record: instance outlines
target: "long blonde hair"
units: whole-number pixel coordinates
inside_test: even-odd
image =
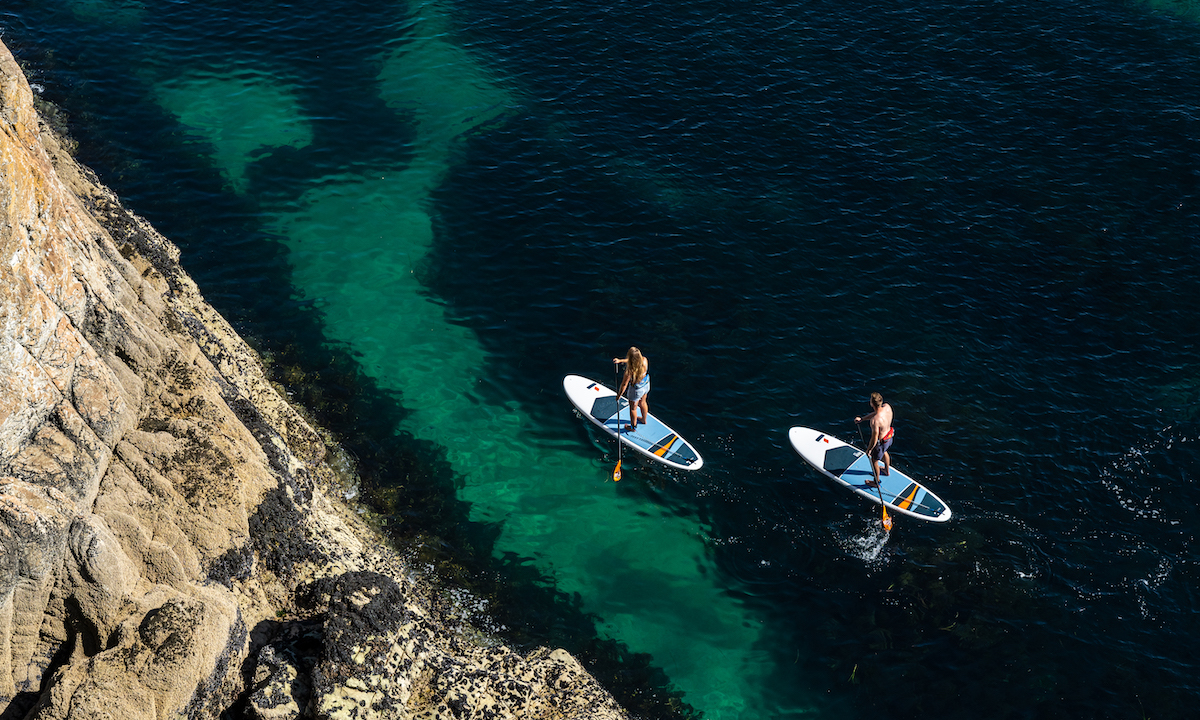
[[[647,363],[646,359],[638,348],[631,346],[625,357],[628,376],[630,377],[630,383],[635,384],[640,381],[647,371]]]

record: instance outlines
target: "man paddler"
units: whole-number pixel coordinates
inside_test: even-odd
[[[888,452],[892,444],[894,436],[893,419],[893,411],[891,405],[884,402],[881,393],[875,392],[870,395],[869,403],[873,410],[868,415],[855,418],[856,424],[866,421],[870,423],[871,431],[871,439],[868,445],[867,451],[872,461],[871,465],[874,476],[873,482],[869,483],[872,487],[878,487],[881,473],[878,464],[881,459],[884,463],[882,475],[887,476],[890,471],[890,456]]]

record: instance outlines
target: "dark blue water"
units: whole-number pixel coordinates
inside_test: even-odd
[[[83,160],[184,250],[184,261],[212,302],[279,363],[277,370],[362,456],[369,498],[406,525],[445,537],[464,576],[495,573],[498,599],[559,588],[565,595],[526,614],[497,607],[515,641],[565,643],[639,712],[667,716],[679,706],[637,698],[639,689],[663,683],[708,717],[1192,718],[1199,658],[1194,647],[1197,569],[1200,265],[1194,244],[1200,211],[1200,26],[1187,15],[1123,3],[612,3],[507,4],[94,2],[17,2],[0,12],[4,37],[48,99],[65,108]],[[696,442],[707,467],[683,477],[636,465],[621,486],[603,485],[612,451],[570,414],[558,383],[567,372],[608,379],[607,359],[637,343],[654,363],[653,409]],[[931,485],[956,512],[947,527],[904,519],[883,539],[874,509],[805,467],[786,445],[787,427],[805,424],[856,441],[852,419],[877,389],[897,408],[894,462]],[[565,466],[580,496],[606,502],[587,541],[562,529],[580,524],[566,494],[537,496],[518,482]],[[730,631],[708,638],[695,608],[660,616],[649,600],[686,598],[690,583]],[[655,533],[637,558],[584,556],[584,547],[621,532]],[[496,416],[494,424],[470,425],[460,402]],[[667,567],[694,550],[696,579]],[[422,342],[418,329],[438,339],[391,365],[388,358]],[[699,668],[669,655],[674,644],[705,659]],[[477,446],[491,437],[505,447],[474,461]]]

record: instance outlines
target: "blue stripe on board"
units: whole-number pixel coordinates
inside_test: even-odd
[[[945,507],[940,503],[933,502],[925,503],[924,498],[929,496],[923,487],[907,476],[893,468],[888,476],[880,476],[880,485],[878,489],[867,483],[873,480],[873,474],[870,468],[870,460],[866,454],[862,453],[841,477],[853,487],[871,493],[879,492],[888,505],[899,508],[897,501],[912,484],[917,484],[921,488],[910,505],[906,509],[917,514],[933,517],[940,516]]]

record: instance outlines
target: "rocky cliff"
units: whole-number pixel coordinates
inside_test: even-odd
[[[444,613],[377,533],[339,502],[324,440],[272,389],[255,355],[205,300],[179,264],[179,252],[71,158],[58,136],[39,121],[30,87],[7,49],[0,45],[0,544],[0,718],[61,718],[356,717],[553,718],[625,716],[606,692],[564,650],[515,653]]]

